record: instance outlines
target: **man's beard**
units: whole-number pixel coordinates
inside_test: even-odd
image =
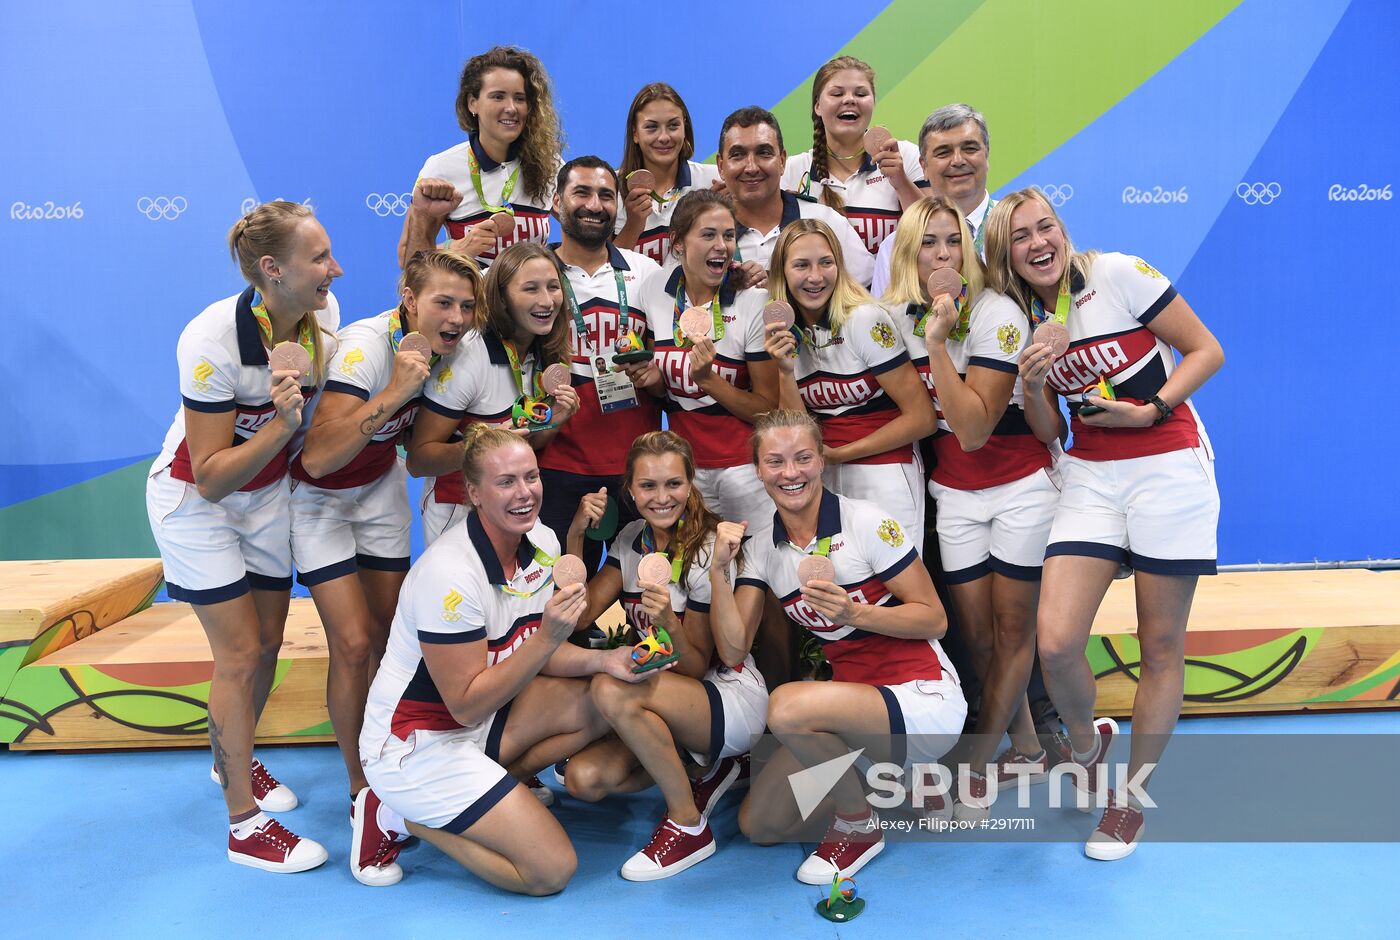
[[[612,235],[615,222],[615,218],[605,220],[599,224],[599,234],[595,235],[581,224],[577,215],[566,215],[561,221],[561,228],[564,234],[571,240],[588,249],[595,249],[604,245]]]

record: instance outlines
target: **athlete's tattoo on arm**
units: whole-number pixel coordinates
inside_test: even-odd
[[[222,744],[220,736],[221,732],[211,714],[208,719],[209,734],[215,769],[222,789],[227,790],[229,786],[229,777],[226,770],[227,753]]]
[[[367,437],[372,437],[383,425],[384,406],[380,404],[373,413],[361,422],[360,427],[361,434]]]

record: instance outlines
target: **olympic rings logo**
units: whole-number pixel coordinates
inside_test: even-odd
[[[401,216],[406,214],[412,199],[412,192],[406,193],[387,193],[383,194],[371,193],[365,197],[365,205],[379,217],[386,217],[390,215]]]
[[[150,220],[175,220],[186,211],[189,204],[184,196],[168,197],[164,196],[152,197],[143,196],[137,200],[136,205],[138,212],[144,215]]]
[[[1069,184],[1044,184],[1039,187],[1041,191],[1054,207],[1060,207],[1073,198],[1075,189]]]
[[[1277,182],[1262,183],[1258,182],[1251,183],[1241,182],[1236,189],[1236,195],[1247,205],[1266,205],[1270,204],[1281,196],[1282,188]]]

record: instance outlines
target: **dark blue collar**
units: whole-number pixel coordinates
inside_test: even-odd
[[[779,227],[779,233],[790,224],[800,219],[800,201],[796,195],[784,190],[780,190],[780,195],[783,205],[783,210]],[[741,237],[751,229],[736,220],[737,229],[736,236]]]
[[[508,581],[497,557],[493,546],[481,523],[477,512],[473,510],[468,515],[466,521],[469,537],[478,556],[489,582],[494,585],[506,585]],[[526,536],[522,535],[516,551],[517,564],[522,571],[534,561],[534,548]]]
[[[609,240],[606,244],[608,252],[608,263],[613,270],[630,271],[630,267],[621,251]],[[548,245],[549,249],[557,255],[557,251],[561,247],[561,243],[553,243]],[[562,265],[567,264],[560,258],[558,262]],[[591,275],[593,272],[584,272]]]
[[[257,290],[250,285],[237,299],[235,316],[237,340],[242,364],[250,366],[268,364],[268,354],[261,337],[257,321],[252,311],[252,300]]]
[[[490,330],[482,329],[481,334],[488,353],[488,359],[494,365],[509,365],[509,359],[502,339]],[[535,353],[537,362],[542,360],[542,337],[536,336],[531,342],[521,359]]]
[[[835,537],[841,530],[840,507],[837,495],[823,487],[820,502],[816,538]],[[775,512],[772,533],[774,546],[778,546],[790,540],[782,522],[780,513]]]
[[[732,306],[737,292],[731,285],[727,274],[719,289],[719,300],[722,308]],[[679,288],[679,282],[684,273],[682,267],[678,265],[672,271],[665,286],[666,293],[675,299]]]
[[[491,172],[502,165],[492,159],[479,142],[479,136],[477,132],[469,132],[469,144],[479,166],[482,172]],[[522,142],[523,134],[521,138],[517,138],[508,148],[507,159],[508,161],[517,159]]]
[[[688,160],[680,160],[677,167],[676,175],[675,188],[683,190],[692,186],[692,174]]]

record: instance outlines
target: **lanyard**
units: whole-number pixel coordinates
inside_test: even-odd
[[[1057,298],[1053,319],[1061,325],[1066,325],[1070,309],[1070,295],[1068,290],[1062,290]],[[1044,308],[1043,302],[1037,297],[1033,297],[1031,303],[1031,319],[1033,324],[1038,325],[1049,319]]]
[[[961,292],[955,300],[955,309],[958,313],[958,321],[950,332],[948,339],[955,342],[961,342],[968,335],[970,323],[970,306],[967,302],[968,288],[967,281],[963,277]],[[914,335],[918,337],[924,337],[928,318],[931,312],[931,305],[923,307],[914,330]]]
[[[684,275],[682,274],[678,282],[676,299],[673,314],[673,337],[679,345],[690,345],[689,337],[682,336],[678,326],[681,313],[686,307],[685,298]],[[719,298],[718,288],[710,304],[714,338],[716,343],[723,338],[725,331],[724,323]]]
[[[657,552],[654,532],[649,522],[644,524],[640,536],[640,543],[647,554]],[[668,552],[659,552],[671,561],[671,582],[680,583],[682,559],[678,551],[673,558]],[[683,516],[677,523],[675,535],[672,541],[674,546],[684,522]]]
[[[540,584],[532,590],[522,591],[510,587],[508,583],[493,585],[509,596],[525,598],[531,597],[547,584],[553,584],[552,571],[550,576],[541,580]],[[533,550],[533,560],[544,567],[552,567],[557,560],[555,556],[550,555],[534,544],[530,543]]]
[[[251,309],[259,328],[265,346],[270,349],[274,346],[271,319],[261,294],[255,290],[252,299]],[[315,340],[308,318],[303,318],[299,324],[298,335],[298,342],[307,353],[313,363],[316,357]]]
[[[404,334],[402,324],[404,311],[402,305],[390,312],[388,338],[392,353],[397,353]],[[429,362],[430,367],[435,366],[442,357],[432,352]]]
[[[799,327],[795,322],[792,328],[797,338],[799,348],[804,344],[815,350],[829,347],[835,344],[839,337],[839,327],[831,328],[830,333],[830,339],[823,343],[816,342],[814,328]]]
[[[482,186],[480,167],[473,151],[469,145],[468,154],[469,171],[475,193],[483,210],[490,212],[507,212],[514,216],[514,210],[509,201],[517,183],[520,170],[518,162],[502,189],[500,198],[503,205],[493,205],[486,200]]]
[[[563,287],[567,298],[575,328],[581,343],[587,350],[589,346],[587,325],[583,318],[570,281],[566,276],[563,280]],[[628,333],[627,326],[629,317],[627,297],[624,276],[621,270],[613,268],[619,307],[618,318],[618,335],[624,338]],[[595,348],[588,353],[591,359],[599,350]]]

